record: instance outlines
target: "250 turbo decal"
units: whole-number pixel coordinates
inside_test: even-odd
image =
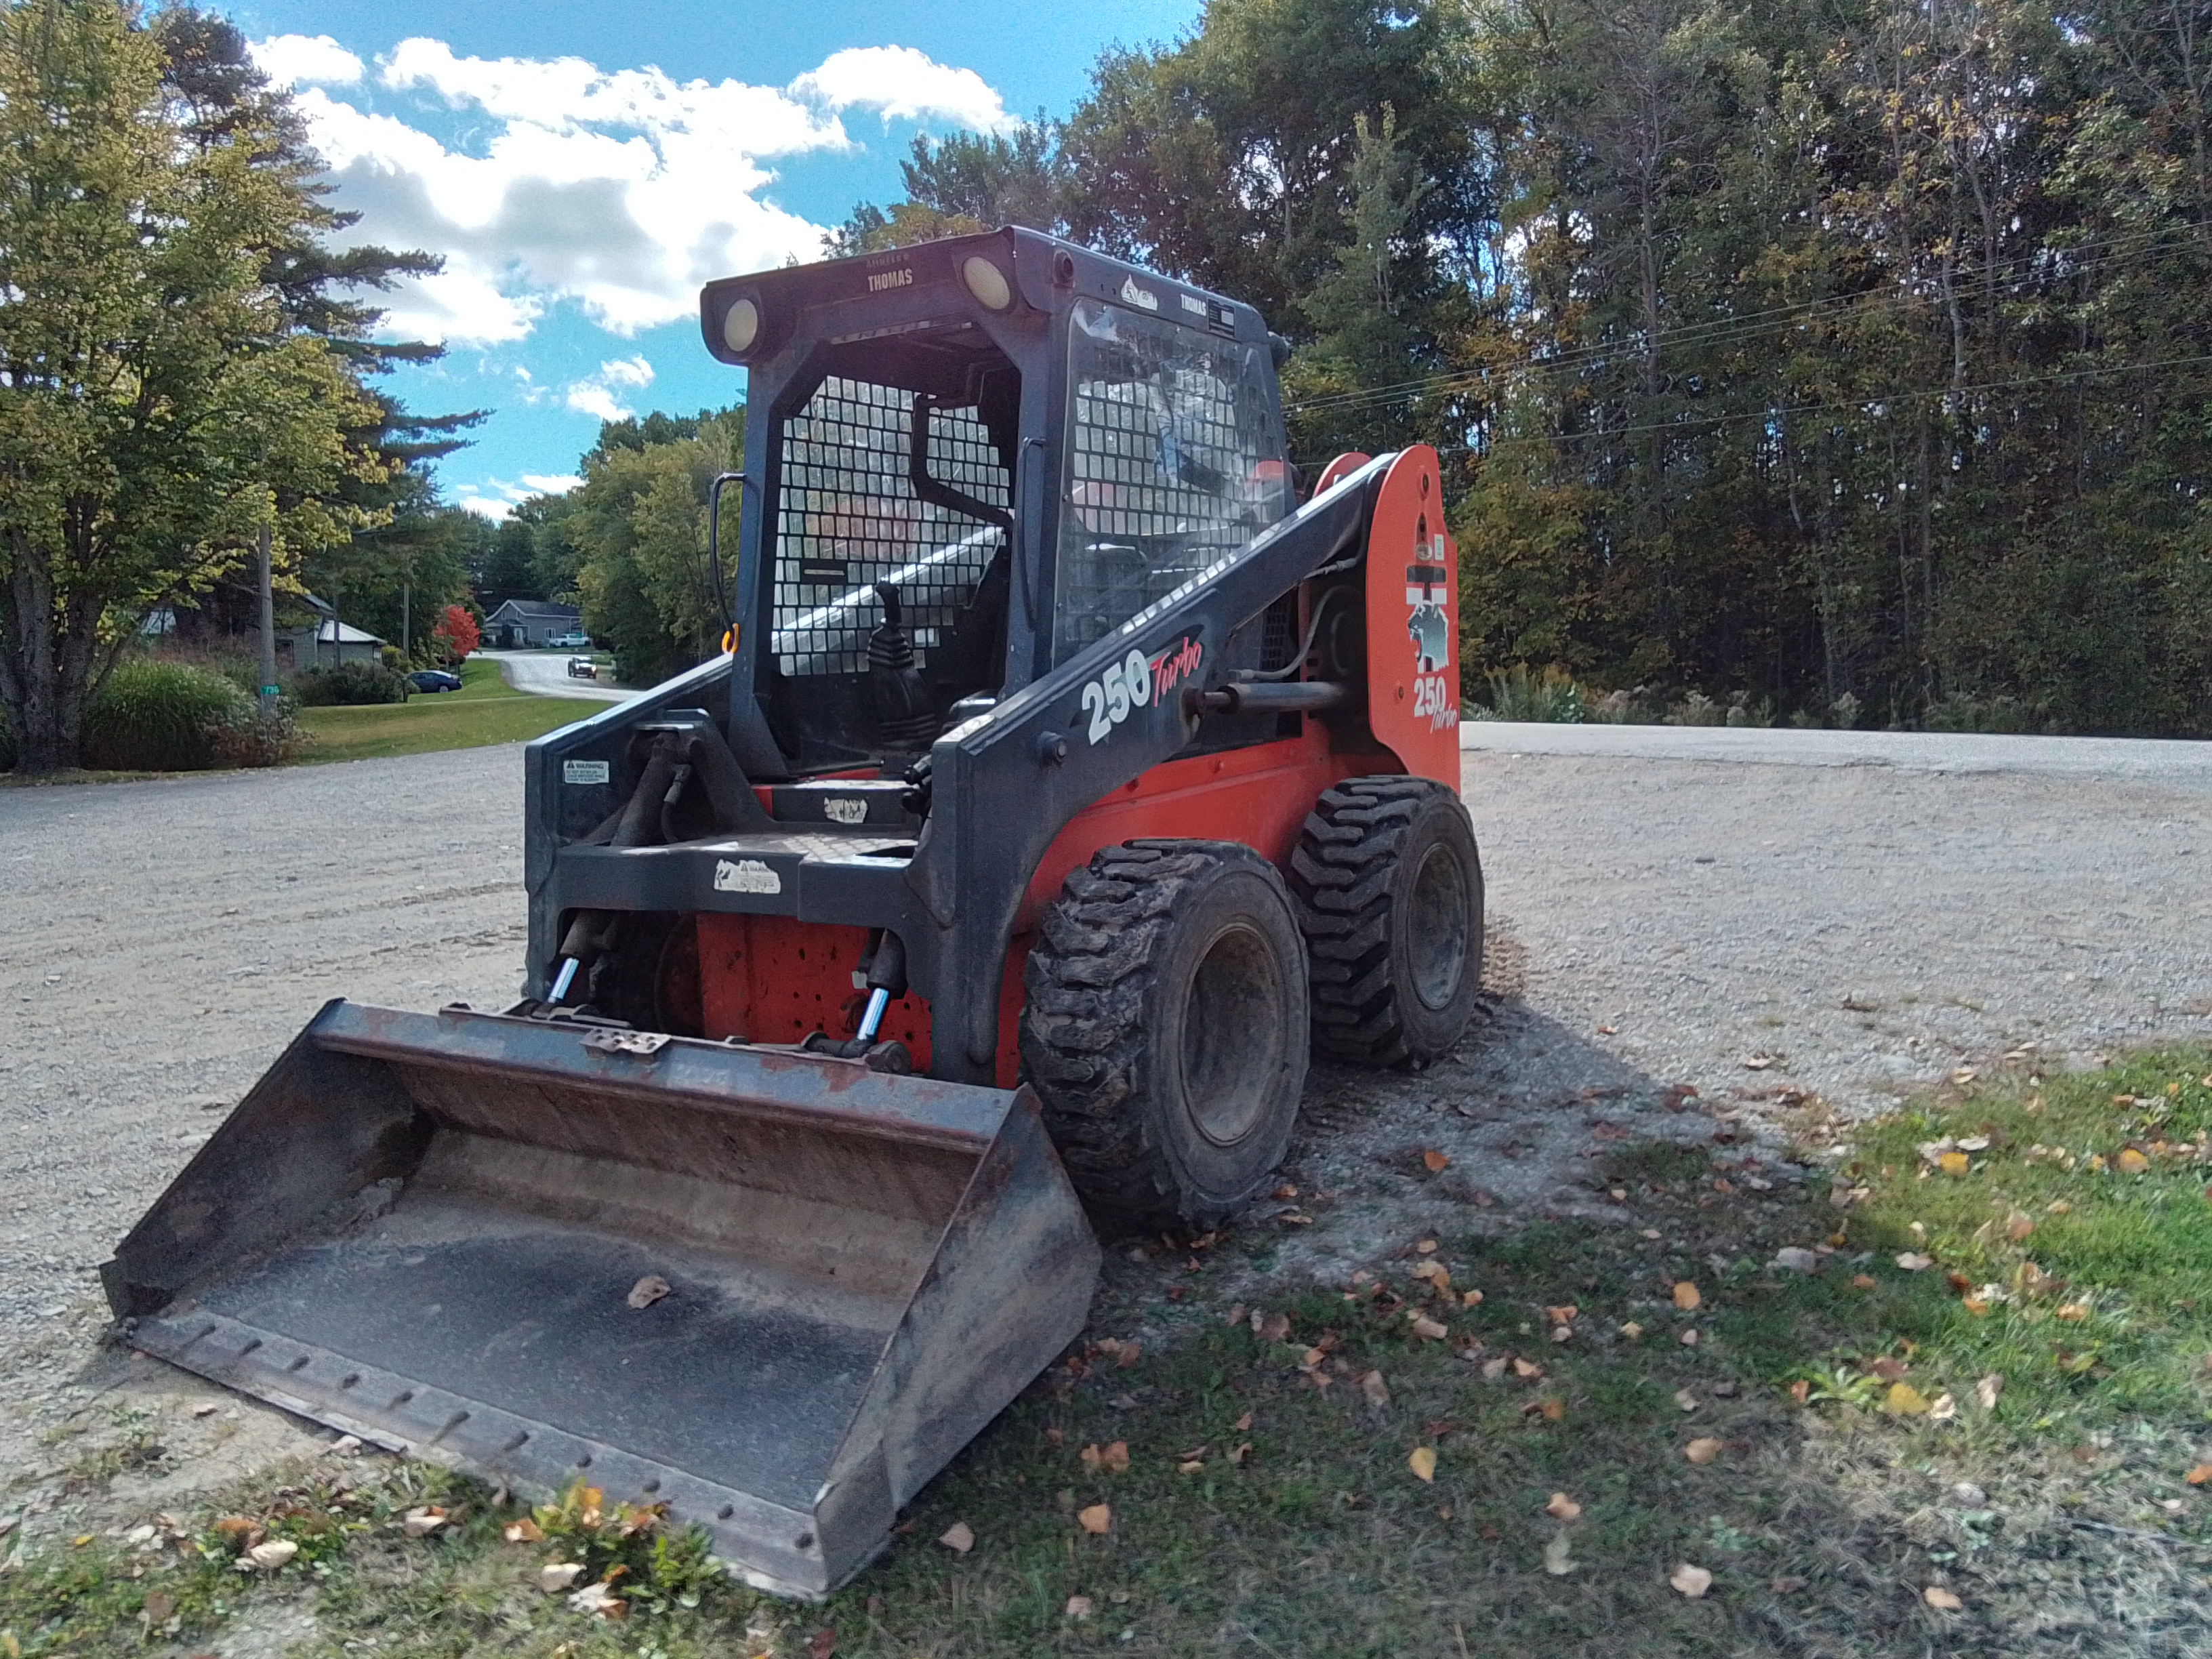
[[[1126,658],[1081,688],[1081,707],[1088,717],[1087,737],[1092,745],[1101,742],[1135,709],[1160,701],[1182,680],[1195,672],[1202,658],[1202,643],[1187,636],[1176,644],[1152,657],[1133,648]]]

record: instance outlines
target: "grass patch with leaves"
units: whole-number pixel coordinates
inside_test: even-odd
[[[459,692],[417,694],[401,704],[310,708],[300,710],[297,725],[310,738],[300,758],[310,763],[391,757],[527,740],[545,734],[597,712],[591,705],[517,691],[506,683],[495,661],[471,658],[459,671],[465,684]]]
[[[910,1509],[886,1559],[820,1609],[767,1602],[707,1571],[703,1549],[644,1510],[580,1488],[530,1516],[442,1473],[363,1457],[240,1499],[246,1531],[198,1522],[193,1547],[49,1546],[0,1580],[8,1653],[126,1651],[251,1618],[258,1600],[311,1599],[313,1659],[368,1650],[558,1659],[1036,1655],[1643,1656],[2172,1655],[2212,1650],[2212,1055],[2166,1052],[2079,1077],[1963,1086],[1906,1116],[1850,1131],[1851,1144],[1802,1181],[1725,1138],[1708,1149],[1592,1147],[1619,1220],[1407,1238],[1338,1285],[1265,1277],[1275,1222],[1111,1261],[1089,1339],[1031,1388]],[[237,1571],[239,1551],[273,1539],[301,1547],[271,1571]]]

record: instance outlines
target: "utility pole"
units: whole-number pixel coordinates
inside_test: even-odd
[[[402,650],[404,658],[411,660],[411,641],[410,612],[410,584],[403,580],[403,612],[402,616],[403,631]]]
[[[259,699],[264,713],[273,712],[280,693],[276,682],[276,653],[273,619],[273,561],[270,527],[264,521],[258,532],[258,605],[260,670]]]

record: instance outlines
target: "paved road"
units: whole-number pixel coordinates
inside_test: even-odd
[[[2140,781],[2191,790],[2212,791],[2212,742],[1967,734],[1468,721],[1460,726],[1462,750],[1672,761],[1704,761],[1820,767],[1881,767],[1954,774],[2013,774]]]
[[[565,667],[574,652],[481,650],[475,653],[498,664],[503,676],[514,688],[536,695],[602,702],[623,702],[640,695],[636,690],[614,686],[599,681],[570,677]]]

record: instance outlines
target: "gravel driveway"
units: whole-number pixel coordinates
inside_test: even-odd
[[[1692,1085],[1708,1109],[1757,1116],[1802,1091],[1864,1112],[1964,1065],[2019,1051],[2083,1062],[2122,1042],[2212,1038],[2212,774],[2201,745],[2170,745],[2172,769],[2052,770],[2027,749],[2000,765],[1816,754],[1814,765],[1621,752],[1540,753],[1558,728],[1471,729],[1466,789],[1486,855],[1493,941],[1494,1018],[1455,1061],[1415,1077],[1318,1073],[1294,1159],[1333,1200],[1298,1245],[1315,1258],[1351,1253],[1449,1199],[1492,1202],[1498,1214],[1583,1207],[1592,1125],[1686,1138],[1711,1133],[1711,1121],[1662,1109],[1661,1084]],[[425,1010],[453,999],[503,1006],[518,986],[525,939],[520,884],[520,748],[498,747],[332,766],[107,786],[0,790],[0,1002],[14,1015],[0,1043],[0,1092],[10,1127],[0,1158],[0,1467],[9,1467],[87,1362],[99,1325],[95,1267],[234,1100],[326,998],[339,995]],[[1423,1182],[1419,1146],[1452,1156],[1452,1182]]]

